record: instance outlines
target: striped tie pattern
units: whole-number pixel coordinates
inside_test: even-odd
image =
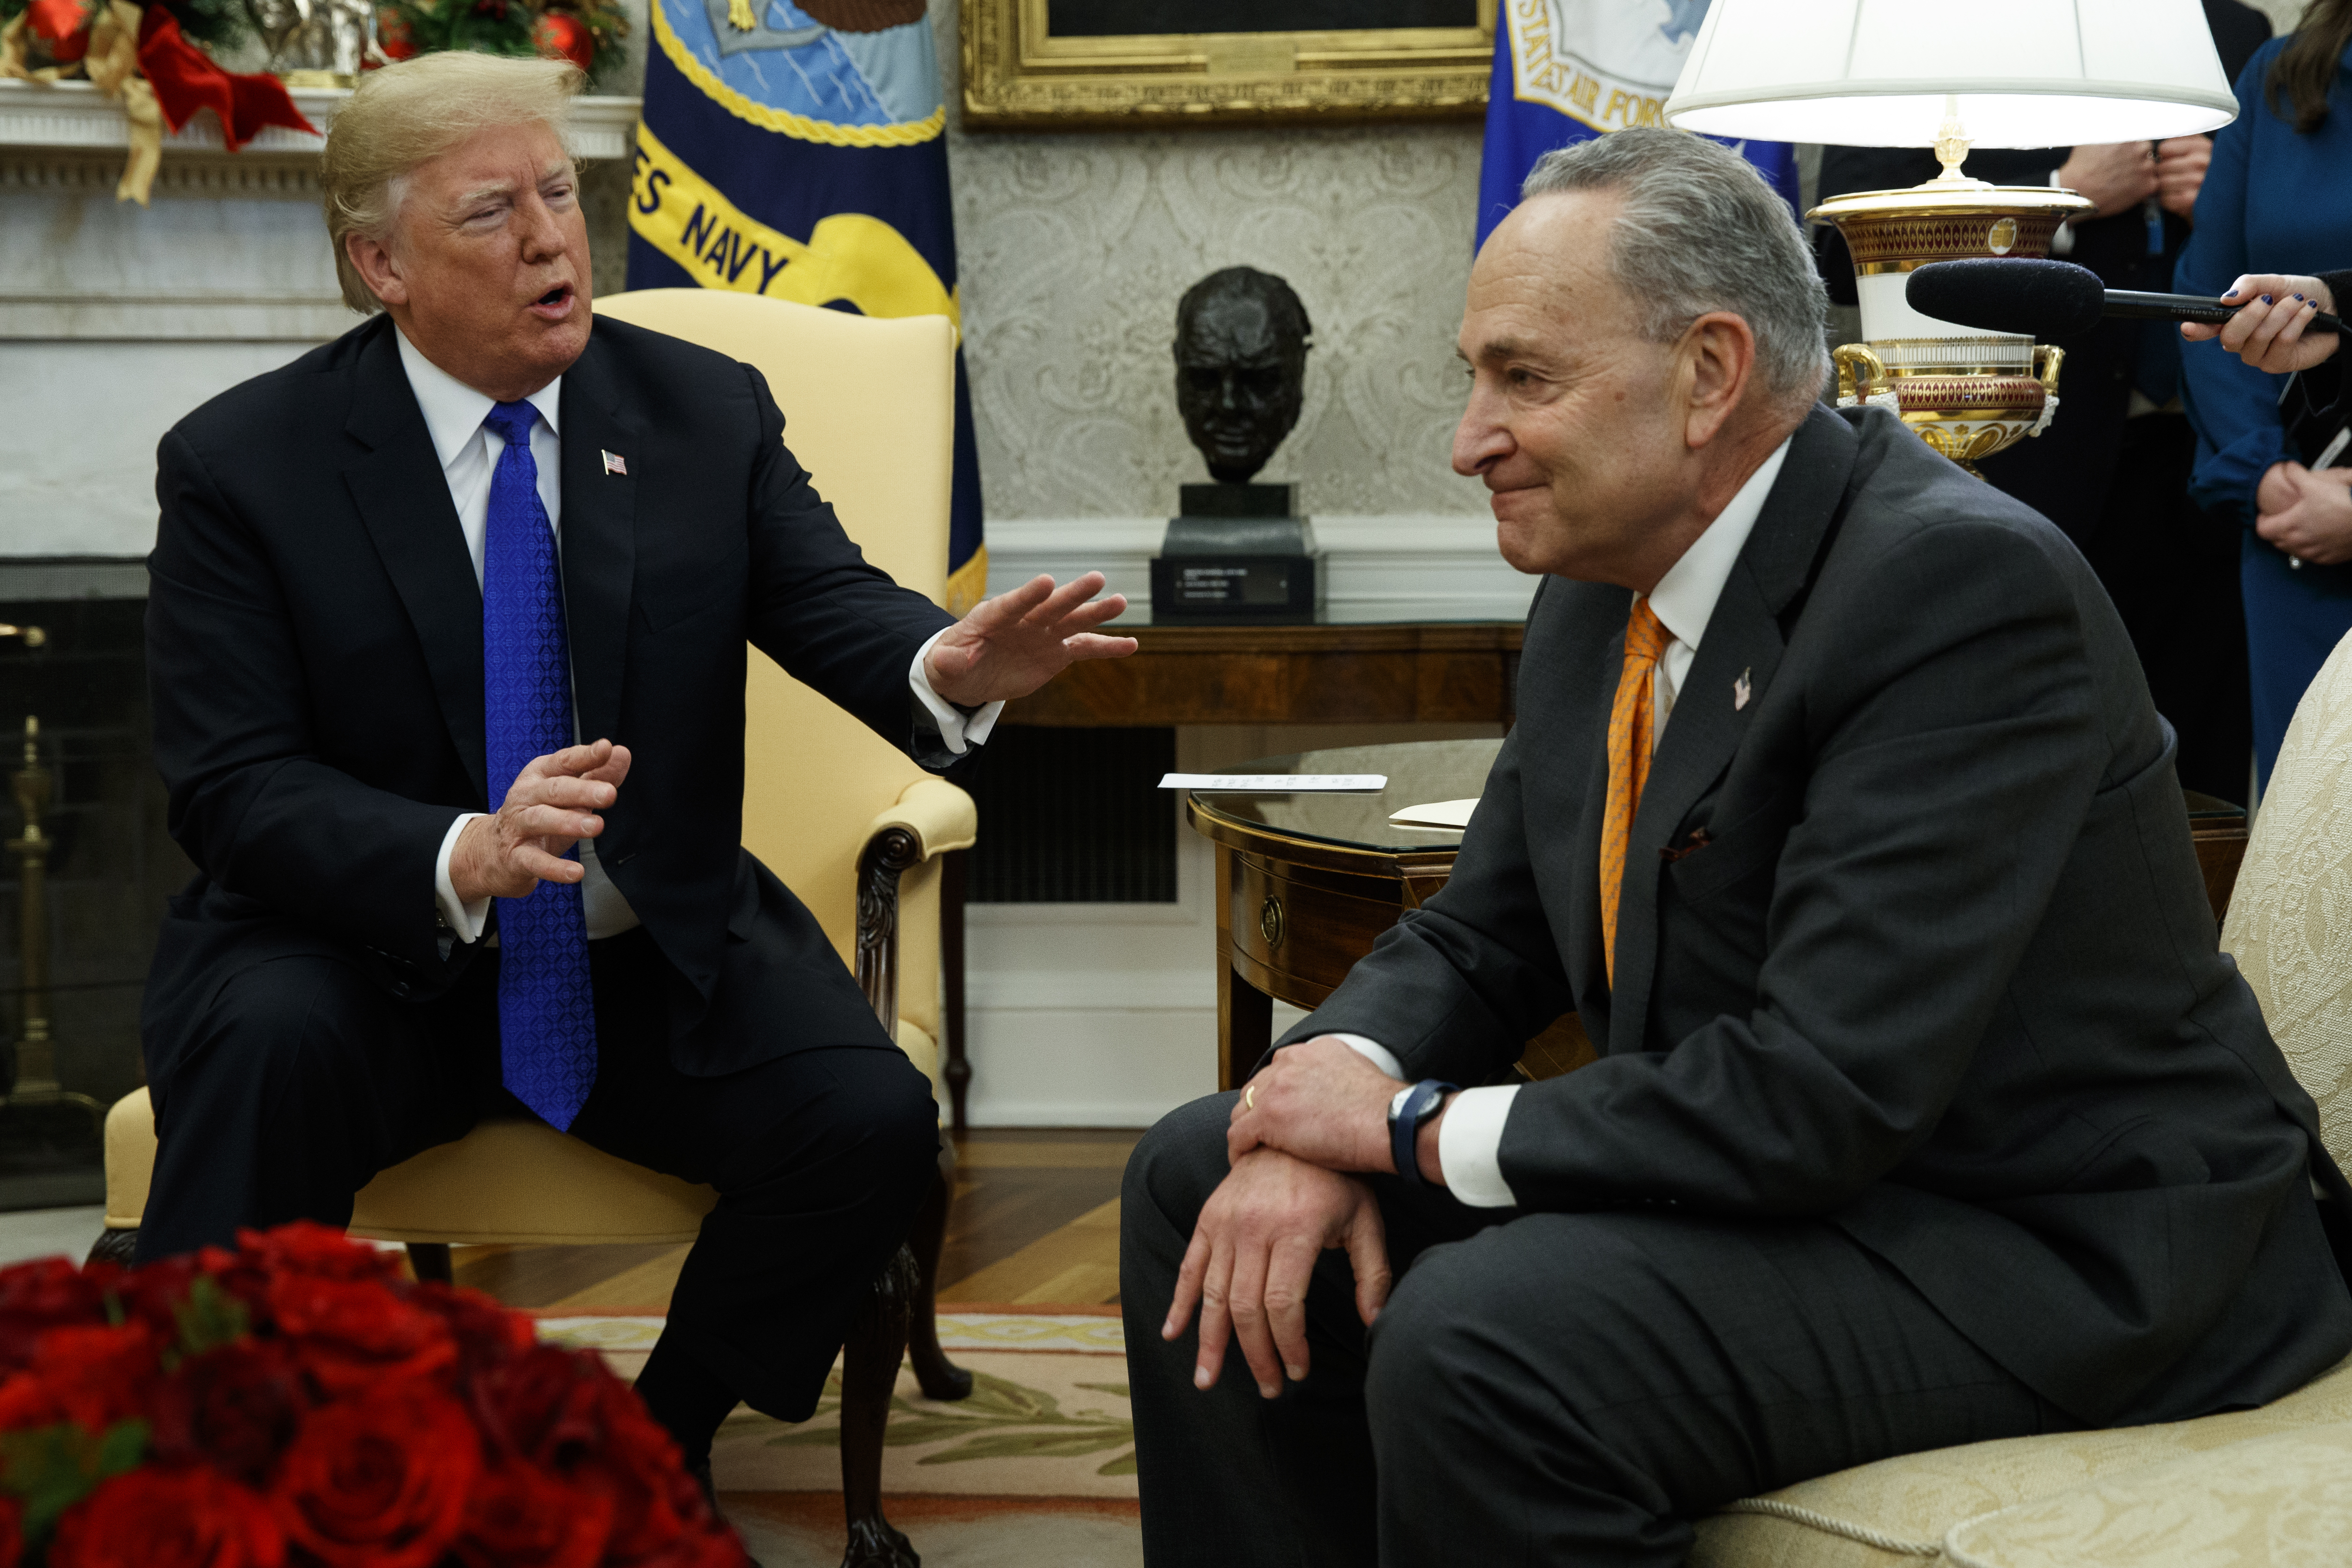
[[[1671,637],[1644,597],[1636,598],[1628,620],[1621,677],[1613,702],[1608,735],[1608,785],[1600,850],[1600,897],[1605,966],[1612,987],[1619,910],[1631,827],[1645,784],[1653,753],[1654,679],[1657,664]]]
[[[538,413],[527,401],[496,405],[483,423],[506,442],[493,473],[488,506],[483,580],[486,756],[490,806],[496,808],[525,765],[572,743],[573,715],[565,617],[556,546],[549,517],[539,495],[530,438]],[[596,1031],[581,886],[541,881],[525,898],[498,900],[499,945],[499,1005],[502,1081],[527,1107],[559,1130],[568,1130],[588,1096],[596,1070]]]

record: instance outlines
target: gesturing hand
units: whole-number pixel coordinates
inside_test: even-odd
[[[1123,613],[1128,604],[1123,595],[1092,600],[1106,582],[1101,573],[1088,573],[1058,589],[1050,576],[1041,575],[1021,587],[982,603],[939,638],[926,658],[926,673],[934,692],[950,702],[968,707],[1029,695],[1074,661],[1129,656],[1137,648],[1135,638],[1097,635],[1090,629]]]
[[[613,804],[631,765],[629,749],[601,740],[532,760],[517,777],[497,813],[469,820],[451,851],[449,870],[453,889],[464,903],[487,896],[526,897],[540,880],[574,884],[585,874],[579,861],[562,858],[577,840],[600,836],[604,823],[597,813]]]
[[[2335,312],[2335,301],[2326,285],[2315,276],[2251,275],[2240,277],[2221,298],[2224,302],[2248,301],[2226,323],[2181,323],[2182,338],[2194,342],[2218,338],[2224,351],[2240,356],[2250,367],[2273,374],[2287,374],[2317,364],[2337,351],[2338,336],[2330,333],[2305,335],[2305,330],[2318,311]]]
[[[1355,1275],[1357,1311],[1369,1326],[1389,1297],[1391,1279],[1379,1205],[1365,1184],[1265,1148],[1235,1160],[1231,1172],[1203,1206],[1181,1269],[1162,1338],[1177,1339],[1198,1304],[1201,1316],[1194,1384],[1202,1390],[1215,1385],[1230,1338],[1237,1339],[1263,1396],[1276,1397],[1284,1373],[1298,1381],[1310,1370],[1304,1307],[1314,1265],[1325,1248],[1345,1247]]]

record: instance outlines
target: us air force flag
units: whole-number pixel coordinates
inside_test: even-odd
[[[1519,187],[1530,168],[1546,153],[1602,133],[1635,125],[1664,126],[1663,109],[1712,0],[1503,0],[1498,8],[1496,57],[1486,120],[1476,231],[1478,244],[1517,203]],[[1746,157],[1794,209],[1799,198],[1794,147],[1785,142],[1725,142]]]
[[[961,326],[941,92],[925,0],[651,0],[646,91],[635,158],[628,284],[631,289],[690,286],[729,289],[879,317],[942,313]],[[982,597],[986,574],[977,459],[961,348],[958,349],[948,609],[961,616]]]

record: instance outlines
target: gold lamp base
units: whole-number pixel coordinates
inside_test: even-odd
[[[1927,317],[1911,309],[1903,292],[1909,272],[1930,262],[1994,257],[2043,258],[2061,224],[2091,215],[2095,204],[2067,190],[2043,187],[2003,187],[1965,178],[1948,163],[1946,175],[1910,189],[1851,194],[1820,204],[1807,216],[1836,224],[1853,255],[1865,342],[1835,349],[1839,405],[1873,405],[1892,408],[1931,447],[1975,474],[1979,460],[2045,428],[2056,413],[2063,351],[2021,337],[1984,332]]]

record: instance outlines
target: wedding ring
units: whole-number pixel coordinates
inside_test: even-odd
[[[1255,1085],[1245,1087],[1244,1099],[1245,1109],[1254,1110],[1254,1100]]]

